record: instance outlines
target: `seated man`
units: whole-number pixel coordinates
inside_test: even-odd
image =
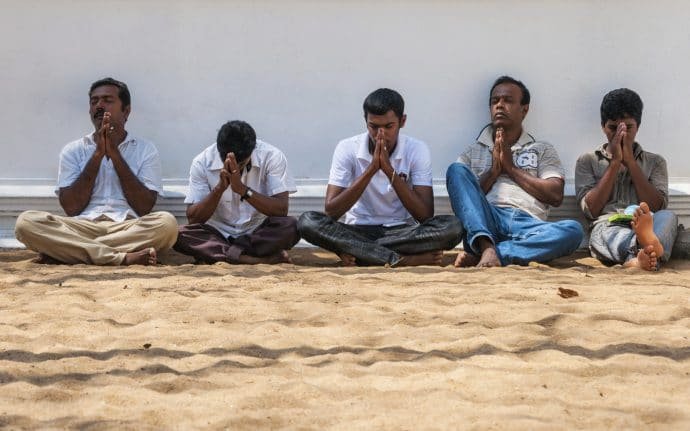
[[[40,253],[38,263],[86,263],[100,265],[156,265],[158,251],[170,248],[176,240],[177,224],[173,215],[165,212],[150,212],[162,190],[159,153],[151,142],[128,134],[124,127],[131,110],[130,93],[125,83],[106,77],[92,84],[89,92],[90,106],[89,112],[95,132],[66,145],[60,155],[57,192],[60,204],[67,216],[59,216],[40,211],[26,211],[18,217],[15,230],[16,237],[30,249]]]
[[[668,203],[668,182],[666,161],[659,155],[645,151],[635,139],[641,120],[643,103],[638,94],[631,90],[622,88],[610,92],[604,96],[600,109],[602,129],[607,138],[607,142],[594,151],[583,155],[577,160],[575,178],[577,199],[584,214],[593,224],[590,237],[590,250],[593,256],[607,264],[622,264],[647,270],[656,270],[661,262],[668,260],[676,237],[678,221],[675,214],[665,209]],[[629,205],[640,205],[629,209],[633,220],[621,216]]]
[[[544,262],[573,253],[583,240],[583,229],[577,221],[569,220],[546,222],[549,206],[559,206],[563,200],[564,174],[560,160],[553,146],[537,140],[523,129],[522,123],[529,109],[530,93],[523,83],[508,76],[497,78],[491,89],[489,102],[491,121],[482,131],[476,141],[461,154],[457,162],[450,165],[447,172],[447,188],[453,210],[465,228],[464,251],[459,254],[454,265],[460,267],[473,266],[486,267],[513,264],[525,265],[532,261]]]
[[[429,149],[425,143],[399,133],[405,123],[404,102],[399,93],[389,89],[379,89],[370,94],[363,103],[364,115],[368,132],[341,141],[337,146],[333,157],[326,194],[325,213],[307,212],[300,217],[299,229],[304,239],[318,246],[337,253],[346,267],[357,264],[398,266],[407,265],[441,265],[443,249],[450,249],[459,243],[462,227],[453,216],[432,217],[434,212],[431,163]],[[345,213],[344,223],[336,221]]]
[[[296,218],[287,216],[289,194],[297,191],[293,180],[288,172],[287,161],[283,153],[275,147],[256,138],[255,131],[248,123],[240,121],[232,121],[223,125],[218,133],[216,142],[208,147],[193,159],[190,170],[189,190],[185,200],[189,225],[180,226],[178,240],[173,249],[196,258],[197,262],[210,263],[220,262],[253,264],[290,262],[287,251],[299,241]]]

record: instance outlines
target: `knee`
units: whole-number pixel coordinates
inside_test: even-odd
[[[47,219],[48,213],[41,211],[28,210],[21,213],[18,217],[15,224],[15,237],[20,241],[33,233],[37,233],[36,224],[43,220]]]
[[[162,248],[170,248],[175,243],[177,239],[179,226],[175,217],[170,213],[162,211],[154,214],[157,216],[157,221],[162,237],[164,238],[162,242],[163,242],[167,245]]]
[[[471,171],[468,166],[464,164],[459,162],[455,162],[450,165],[447,170],[446,175],[447,182],[458,179],[468,178],[469,176],[473,177],[475,175]]]
[[[309,211],[302,214],[296,224],[297,229],[300,235],[304,236],[306,232],[307,235],[312,232],[318,231],[327,217],[325,214],[319,212],[313,211]]]
[[[582,226],[578,221],[574,220],[563,220],[558,222],[565,233],[568,242],[574,245],[576,249],[582,242],[584,238],[584,230]]]
[[[458,240],[458,244],[464,233],[464,228],[462,224],[459,219],[455,216],[449,215],[443,215],[434,217],[434,218],[438,220],[449,238]]]

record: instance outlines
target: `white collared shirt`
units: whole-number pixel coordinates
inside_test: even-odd
[[[511,148],[514,165],[531,175],[542,179],[553,178],[564,178],[564,171],[558,155],[555,149],[551,144],[535,140],[530,134],[523,130],[519,139]],[[546,220],[549,210],[549,206],[535,198],[522,188],[507,175],[501,174],[486,195],[488,202],[497,206],[518,208],[542,220]],[[493,157],[493,130],[492,126],[487,126],[482,132],[476,142],[464,151],[456,161],[467,165],[479,179],[484,172],[491,169]]]
[[[284,154],[277,148],[258,139],[256,145],[251,155],[251,168],[248,173],[245,169],[242,173],[242,182],[248,187],[264,195],[271,196],[285,192],[293,193],[297,191],[294,181],[288,171],[287,160]],[[228,186],[211,218],[206,223],[217,229],[226,237],[236,237],[253,232],[267,217],[254,208],[250,203],[240,200],[240,196],[234,192]],[[217,144],[213,143],[193,159],[190,170],[189,186],[185,201],[186,204],[194,204],[203,200],[219,182],[220,174],[224,164],[217,149]]]
[[[400,200],[386,175],[380,169],[373,177],[358,200],[345,215],[345,224],[378,225],[390,226],[414,223],[414,220]],[[389,157],[397,176],[396,181],[405,181],[410,189],[414,186],[432,186],[432,173],[430,152],[428,146],[423,142],[399,133],[397,145],[393,153]],[[369,151],[369,136],[367,132],[339,142],[334,152],[328,184],[344,188],[350,187],[356,178],[360,177],[371,163],[372,155]]]
[[[112,220],[118,222],[138,216],[128,203],[124,195],[119,178],[111,160],[104,156],[99,168],[91,198],[87,206],[77,217],[92,220],[104,215]],[[133,173],[145,187],[162,195],[161,166],[159,154],[155,146],[151,142],[129,135],[118,147],[123,158]],[[91,134],[68,144],[61,150],[56,194],[60,194],[58,189],[71,186],[80,176],[96,149],[96,144]]]

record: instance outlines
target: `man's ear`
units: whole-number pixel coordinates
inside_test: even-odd
[[[131,111],[131,105],[129,105],[123,110],[125,122],[128,120],[128,117]]]
[[[406,122],[406,114],[403,114],[400,119],[400,128],[403,128]]]
[[[522,115],[523,120],[526,116],[529,110],[529,104],[524,104],[526,105],[521,105]]]

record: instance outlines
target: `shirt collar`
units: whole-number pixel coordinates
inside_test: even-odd
[[[373,156],[369,151],[369,137],[368,133],[364,133],[360,138],[356,156],[357,158],[362,160],[371,161]],[[390,158],[393,160],[399,160],[403,158],[403,154],[405,154],[405,149],[407,145],[407,136],[399,133],[397,142],[394,153]]]
[[[482,131],[477,139],[480,144],[484,145],[490,149],[488,150],[493,150],[494,143],[493,136],[493,126],[489,124]],[[512,145],[511,149],[518,149],[525,145],[535,142],[534,138],[523,128],[521,135],[515,144]]]
[[[132,134],[128,133],[124,141],[118,145],[118,147],[129,143],[136,144],[136,139]],[[85,136],[85,137],[87,144],[96,146],[95,140],[93,138],[93,133],[91,133]]]
[[[607,151],[607,147],[608,143],[603,143],[599,148],[595,150],[595,154],[596,154],[609,160],[612,158],[611,154]],[[633,152],[635,159],[638,159],[641,155],[643,151],[641,145],[635,141],[633,144]]]

